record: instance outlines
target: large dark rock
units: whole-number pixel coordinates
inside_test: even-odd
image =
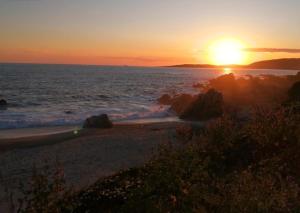
[[[111,122],[106,114],[101,114],[103,115],[95,116],[94,116],[87,118],[83,125],[83,128],[112,128],[113,126],[112,122]]]
[[[3,99],[0,99],[0,110],[6,110],[7,109],[7,105],[8,105],[7,101]]]
[[[222,94],[213,89],[210,89],[207,93],[198,95],[197,99],[187,107],[184,111],[180,116],[181,119],[190,120],[197,120],[202,121],[207,120],[221,116],[223,113],[223,104],[224,106],[223,98]]]
[[[7,106],[7,104],[8,104],[6,100],[2,99],[0,99],[0,106]]]
[[[297,82],[296,81],[288,91],[289,99],[290,102],[300,102],[300,81]]]

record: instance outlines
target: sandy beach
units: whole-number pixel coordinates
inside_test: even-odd
[[[11,130],[0,131],[0,164],[3,187],[5,185],[14,190],[18,185],[20,181],[26,180],[31,174],[33,166],[40,168],[46,165],[53,165],[56,160],[63,166],[65,173],[66,180],[76,188],[86,186],[92,183],[101,177],[112,174],[124,169],[141,165],[150,157],[153,152],[160,144],[172,140],[176,126],[181,124],[178,122],[168,122],[164,123],[136,124],[120,124],[116,125],[111,129],[90,129],[78,130],[78,127],[55,127],[31,129]]]

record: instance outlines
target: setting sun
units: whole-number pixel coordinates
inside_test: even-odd
[[[209,51],[211,60],[214,64],[219,65],[240,64],[244,63],[244,57],[245,59],[244,52],[241,50],[245,47],[244,46],[240,41],[232,39],[223,39],[225,40],[220,40],[212,44]]]

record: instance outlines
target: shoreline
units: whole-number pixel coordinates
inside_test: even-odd
[[[43,136],[47,136],[56,134],[69,132],[77,130],[82,130],[82,125],[80,124],[65,124],[67,125],[47,126],[28,127],[16,128],[0,129],[0,143],[2,139],[3,140],[6,140],[22,138],[30,137]],[[182,122],[178,117],[174,116],[173,117],[155,118],[145,118],[129,120],[113,121],[114,126],[126,125],[145,124],[161,123],[174,122]]]
[[[113,128],[107,129],[97,129],[99,128],[91,129],[84,129],[80,126],[68,126],[46,127],[26,128],[16,129],[0,130],[0,154],[11,150],[18,149],[24,149],[56,144],[59,143],[63,143],[67,141],[91,137],[95,137],[103,135],[103,134],[109,136],[117,133],[114,132],[121,131],[125,129],[133,130],[136,129],[150,129],[158,130],[161,128],[166,129],[170,126],[173,126],[184,122],[179,120],[169,121],[157,121],[153,120],[152,122],[142,123],[144,122],[120,122],[114,124]]]

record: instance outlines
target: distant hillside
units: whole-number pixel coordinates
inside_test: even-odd
[[[247,66],[250,68],[259,69],[285,69],[296,70],[300,70],[300,58],[289,58],[285,59],[278,59],[255,62]]]
[[[221,68],[225,67],[240,68],[260,69],[279,69],[296,70],[300,70],[300,58],[286,58],[284,59],[278,59],[261,61],[257,62],[247,65],[231,65],[221,66],[206,64],[185,64],[169,66],[167,67],[174,67],[193,68]]]

